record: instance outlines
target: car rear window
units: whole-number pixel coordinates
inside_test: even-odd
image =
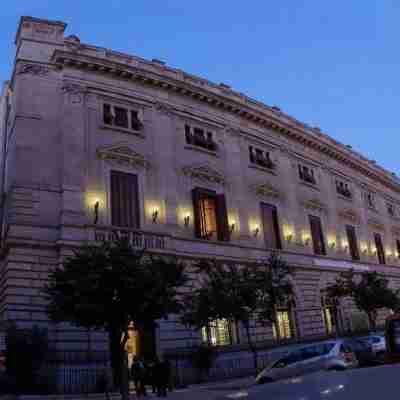
[[[372,339],[372,343],[376,344],[379,343],[380,343],[381,339],[377,337],[373,337]]]

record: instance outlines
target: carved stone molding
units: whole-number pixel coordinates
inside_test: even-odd
[[[169,116],[173,114],[173,107],[165,103],[160,102],[156,102],[153,106],[154,110],[155,110],[161,114]]]
[[[316,199],[311,199],[303,201],[302,202],[302,206],[303,204],[304,208],[314,211],[324,212],[327,213],[327,206],[318,199],[314,198]]]
[[[400,236],[400,226],[393,226],[392,229],[392,233],[395,235]]]
[[[121,164],[126,164],[137,167],[145,168],[149,168],[150,166],[149,162],[145,158],[144,156],[136,152],[132,149],[126,144],[118,144],[120,145],[109,146],[97,149],[97,155],[100,159],[105,160],[114,161]]]
[[[223,185],[226,183],[224,176],[220,173],[211,167],[207,165],[203,165],[201,166],[187,166],[182,168],[182,172],[183,174],[192,178],[198,179],[202,181],[206,181]]]
[[[47,75],[50,71],[50,69],[46,66],[38,64],[22,64],[18,69],[17,74],[21,75],[22,74],[28,74],[32,75],[41,76]]]
[[[241,133],[239,128],[234,127],[230,125],[227,125],[226,127],[225,125],[224,132],[227,134],[233,137],[239,138],[241,137]]]
[[[367,222],[370,227],[376,230],[384,231],[385,230],[385,226],[378,220],[370,218]]]
[[[360,218],[358,214],[354,210],[350,209],[343,209],[338,212],[339,217],[344,218],[342,219],[348,220],[355,223],[359,223],[360,222]]]
[[[70,82],[65,82],[62,87],[61,90],[65,93],[78,94],[82,94],[86,93],[87,89],[87,88],[78,84]]]
[[[255,184],[250,186],[250,191],[256,194],[256,195],[264,197],[281,198],[283,197],[282,193],[267,182],[265,183]]]

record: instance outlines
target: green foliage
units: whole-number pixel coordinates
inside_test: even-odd
[[[282,258],[276,253],[272,253],[267,261],[268,262],[258,265],[256,270],[258,301],[258,319],[263,324],[276,322],[276,308],[279,306],[290,305],[295,296],[294,297],[293,287],[291,283],[292,270]]]
[[[75,251],[74,256],[67,259],[62,266],[50,272],[49,283],[45,290],[49,302],[47,311],[51,319],[56,322],[67,321],[79,326],[94,329],[105,329],[109,332],[111,353],[115,384],[121,387],[124,374],[125,344],[128,337],[128,326],[131,321],[137,327],[154,327],[158,319],[167,318],[168,314],[181,312],[180,289],[187,281],[184,264],[179,262],[174,258],[168,258],[149,255],[132,247],[128,240],[122,238],[112,242],[104,242],[99,245],[86,245]]]
[[[339,298],[348,296],[353,298],[355,304],[359,310],[365,312],[368,317],[371,329],[375,329],[378,311],[385,308],[390,309],[398,309],[399,303],[398,291],[394,291],[389,288],[387,279],[382,275],[375,271],[371,272],[364,272],[357,278],[352,270],[351,271],[343,273],[337,278],[335,283],[327,288],[327,295],[333,298]]]
[[[199,329],[218,319],[225,319],[242,323],[246,331],[248,343],[254,357],[254,364],[257,369],[257,351],[252,342],[250,331],[250,320],[257,317],[262,323],[275,322],[275,312],[277,306],[290,302],[293,296],[292,286],[290,280],[291,270],[283,260],[278,255],[273,253],[265,263],[238,265],[232,263],[210,262],[200,262],[197,267],[198,280],[184,298],[185,308],[182,318],[183,323]]]
[[[40,384],[40,376],[48,354],[48,341],[47,330],[38,328],[36,326],[31,329],[18,329],[16,325],[10,325],[6,332],[6,372],[10,382],[15,382],[15,388],[21,393],[30,393],[28,394],[42,393],[47,390]]]

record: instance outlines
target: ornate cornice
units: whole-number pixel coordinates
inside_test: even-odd
[[[114,161],[118,163],[127,164],[137,167],[148,168],[151,166],[144,156],[136,152],[132,149],[126,144],[120,144],[118,145],[108,146],[97,149],[97,155],[99,159],[105,160]]]
[[[357,212],[351,209],[343,209],[338,212],[339,217],[344,218],[342,219],[348,220],[355,223],[359,223],[360,222],[360,218]]]
[[[224,176],[220,173],[211,167],[207,165],[202,165],[200,166],[187,166],[182,168],[182,173],[186,176],[204,181],[210,182],[211,183],[215,183],[223,185],[226,183]]]
[[[260,183],[252,185],[249,187],[250,191],[254,193],[259,196],[263,197],[282,198],[282,193],[267,182],[263,183]]]
[[[119,58],[122,60],[114,61],[103,56],[95,57],[82,52],[76,53],[59,50],[55,50],[52,59],[59,67],[67,66],[112,75],[116,78],[136,81],[168,90],[193,98],[230,113],[236,114],[242,118],[269,129],[273,130],[306,146],[322,153],[358,171],[372,179],[399,193],[400,193],[400,183],[392,177],[390,173],[352,150],[337,142],[316,128],[311,128],[285,114],[276,108],[267,106],[221,85],[217,85],[166,66],[131,57]]]

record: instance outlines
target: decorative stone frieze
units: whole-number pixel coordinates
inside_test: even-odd
[[[350,221],[353,223],[358,223],[360,222],[360,218],[357,212],[351,209],[343,209],[338,212],[339,217],[346,220]]]
[[[50,71],[50,70],[47,66],[39,64],[30,64],[26,63],[19,66],[17,70],[17,74],[21,75],[22,74],[26,74],[39,76],[43,76],[47,75]]]
[[[202,181],[206,181],[211,183],[215,183],[223,185],[227,182],[226,181],[223,175],[211,167],[207,165],[203,165],[199,166],[187,166],[182,168],[182,173],[186,176],[197,179]]]
[[[150,168],[150,163],[146,160],[144,156],[136,152],[127,145],[125,144],[118,144],[120,145],[109,146],[101,148],[97,150],[97,155],[100,159],[114,161],[121,164],[128,164],[132,166],[146,168]]]
[[[254,193],[258,196],[262,197],[279,198],[283,198],[283,196],[281,192],[275,188],[269,183],[267,182],[263,182],[265,183],[260,183],[251,185],[249,188],[250,191]]]
[[[309,210],[327,213],[328,209],[327,206],[318,199],[316,198],[312,199],[311,199],[303,201],[302,204],[304,207],[304,208]]]

